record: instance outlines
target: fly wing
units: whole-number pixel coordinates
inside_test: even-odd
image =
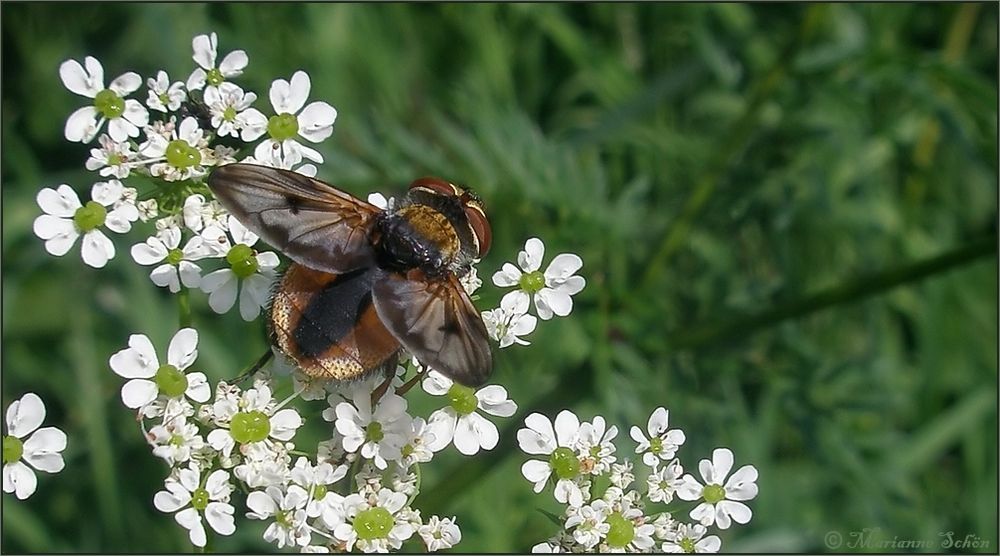
[[[208,185],[217,198],[239,221],[269,244],[286,254],[293,260],[311,268],[330,273],[342,273],[374,264],[374,253],[367,237],[379,209],[321,181],[287,170],[248,164],[229,164],[216,168],[208,178]]]
[[[469,386],[479,386],[487,380],[492,370],[492,359],[486,328],[478,312],[455,276],[450,274],[443,279],[429,279],[418,268],[404,273],[381,271],[382,276],[376,276],[372,284],[373,303],[380,318],[386,327],[421,363],[440,372],[459,383]]]

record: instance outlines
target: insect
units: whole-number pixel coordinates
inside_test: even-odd
[[[401,347],[413,354],[424,366],[434,368],[459,383],[470,386],[483,384],[491,372],[492,362],[486,327],[458,279],[468,273],[473,260],[487,254],[492,233],[480,199],[470,192],[438,178],[415,179],[404,196],[384,211],[328,184],[291,171],[248,164],[231,164],[215,168],[207,182],[214,195],[242,224],[293,260],[274,291],[267,317],[271,342],[311,376],[344,381],[394,369]]]

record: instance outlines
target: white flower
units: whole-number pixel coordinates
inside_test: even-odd
[[[258,491],[251,492],[247,498],[247,507],[252,511],[247,513],[247,517],[262,520],[274,517],[275,521],[268,526],[263,535],[265,541],[274,542],[278,548],[294,545],[301,546],[308,545],[311,538],[311,531],[306,523],[307,515],[305,507],[309,497],[308,493],[299,486],[291,485],[284,494],[278,486],[269,486],[264,492]]]
[[[579,476],[580,462],[575,452],[580,425],[577,416],[569,410],[563,410],[556,416],[554,429],[551,421],[542,414],[534,413],[524,418],[527,428],[521,429],[516,433],[520,448],[528,454],[549,456],[547,460],[528,460],[521,467],[522,476],[534,484],[534,492],[538,493],[542,491],[550,476],[554,473],[557,480],[554,494],[557,501],[577,507],[583,504],[583,494],[579,486],[574,480]]]
[[[417,528],[417,532],[423,540],[427,548],[428,552],[432,552],[453,547],[461,541],[461,531],[455,522],[455,518],[440,518],[437,516],[432,516],[425,524],[421,525]]]
[[[613,442],[618,433],[618,428],[614,425],[606,429],[606,424],[604,418],[596,415],[592,423],[585,422],[580,425],[577,449],[581,464],[581,473],[596,475],[601,475],[608,471],[616,459],[615,453],[616,449]]]
[[[188,462],[192,457],[192,453],[202,450],[206,445],[195,423],[188,422],[186,416],[182,414],[166,420],[162,423],[151,428],[147,434],[147,440],[153,448],[153,455],[162,458],[172,467],[179,463]]]
[[[336,538],[346,543],[346,551],[352,551],[355,546],[363,552],[386,552],[390,549],[399,549],[404,541],[410,538],[414,532],[414,526],[403,518],[402,511],[407,499],[406,495],[383,488],[375,495],[366,497],[356,493],[345,498],[343,502],[343,522],[336,526],[333,531]]]
[[[167,72],[160,70],[155,78],[151,78],[147,79],[147,86],[149,89],[148,97],[146,103],[149,108],[165,113],[169,111],[176,111],[186,98],[186,94],[183,82],[177,81],[171,84]]]
[[[142,83],[141,78],[137,73],[128,72],[118,77],[105,90],[103,67],[97,59],[87,56],[84,61],[86,69],[74,60],[68,60],[62,63],[59,69],[60,77],[66,87],[72,92],[94,100],[93,104],[76,110],[67,120],[64,131],[66,139],[73,142],[90,142],[101,129],[105,121],[109,122],[108,133],[114,142],[124,142],[130,137],[138,137],[140,129],[148,123],[148,111],[136,100],[123,98],[139,88]]]
[[[241,463],[233,468],[233,474],[250,488],[265,488],[271,486],[284,486],[291,476],[289,447],[293,445],[274,441],[269,438],[262,441],[245,443],[240,446],[239,453],[242,457]],[[224,449],[228,442],[223,434],[218,434],[214,440],[222,443]]]
[[[479,263],[479,259],[475,259],[472,263],[472,265],[467,273],[460,278],[459,281],[466,293],[471,296],[482,286],[483,282],[478,276],[478,272],[475,265]]]
[[[54,427],[38,428],[44,419],[46,412],[44,405],[40,398],[35,393],[28,393],[11,403],[6,412],[6,431],[2,441],[3,466],[2,471],[3,492],[14,493],[19,500],[27,499],[36,490],[37,480],[35,473],[25,463],[38,470],[50,473],[57,473],[63,469],[64,463],[61,452],[66,448],[67,440],[65,433]]]
[[[207,173],[206,167],[216,164],[215,152],[209,147],[207,138],[194,117],[186,117],[171,132],[169,136],[158,134],[148,134],[148,140],[140,146],[139,151],[151,164],[150,173],[167,181],[180,181],[202,176]]]
[[[103,177],[111,177],[123,179],[130,175],[132,163],[137,155],[132,149],[131,143],[127,141],[117,142],[112,139],[104,133],[98,138],[99,148],[90,149],[90,155],[84,166],[91,171],[99,170],[99,174]]]
[[[682,523],[677,525],[677,529],[668,535],[669,539],[662,544],[661,550],[666,553],[717,553],[721,547],[721,541],[719,537],[714,535],[704,537],[707,531],[705,526],[698,524],[688,524]]]
[[[192,43],[193,53],[193,59],[200,67],[194,70],[187,82],[187,90],[198,90],[205,86],[216,87],[222,84],[226,78],[231,78],[241,75],[248,62],[248,58],[244,50],[235,50],[226,55],[217,68],[216,65],[218,37],[214,32],[209,35],[199,35],[193,38]]]
[[[303,157],[317,163],[323,163],[323,156],[318,152],[297,142],[298,137],[316,144],[330,136],[338,112],[326,102],[318,101],[305,105],[311,89],[310,77],[304,71],[296,71],[288,82],[282,79],[275,80],[272,84],[269,95],[272,106],[277,115],[268,119],[258,110],[251,108],[244,113],[244,124],[241,134],[242,139],[248,142],[256,140],[266,132],[270,137],[258,145],[253,156],[260,161],[270,161],[270,165],[289,168],[301,162]]]
[[[146,222],[158,216],[158,201],[154,198],[144,200],[142,201],[137,201],[136,206],[138,211],[139,221]]]
[[[380,209],[387,210],[394,204],[394,198],[387,199],[384,195],[378,192],[372,192],[367,197],[367,202]]]
[[[147,238],[146,242],[134,245],[131,249],[131,255],[138,264],[146,266],[164,262],[150,272],[150,278],[154,284],[160,287],[168,287],[171,293],[177,293],[182,283],[185,288],[197,288],[201,281],[201,268],[193,262],[212,255],[212,251],[207,247],[204,238],[197,236],[192,237],[185,245],[183,249],[179,248],[181,232],[176,226],[166,229],[158,235]]]
[[[92,200],[83,206],[75,191],[67,185],[60,185],[58,189],[44,188],[38,194],[37,201],[44,214],[36,218],[33,226],[35,234],[45,241],[46,251],[55,256],[65,255],[72,247],[79,236],[83,235],[81,251],[83,261],[91,267],[102,268],[115,254],[114,243],[99,229],[103,226],[117,233],[125,233],[131,229],[131,223],[138,218],[138,211],[132,203],[122,202],[125,187],[117,180],[95,183],[91,192]]]
[[[612,464],[611,467],[610,479],[613,485],[621,491],[628,488],[631,485],[635,478],[633,471],[633,467],[632,463],[628,461],[623,461],[625,462]],[[608,499],[607,495],[605,498]]]
[[[637,425],[630,428],[630,435],[638,444],[635,450],[636,454],[643,454],[642,460],[645,465],[655,467],[661,461],[668,461],[673,458],[679,446],[685,442],[684,432],[678,429],[668,430],[668,421],[669,413],[664,407],[657,407],[649,418],[647,425],[648,440]]]
[[[207,87],[204,94],[204,101],[211,113],[211,126],[217,130],[218,136],[222,137],[226,136],[239,137],[239,130],[243,127],[245,118],[244,113],[257,98],[256,94],[252,92],[244,92],[242,88],[234,84],[226,82],[221,84],[217,87]]]
[[[161,365],[151,342],[147,336],[140,334],[131,335],[128,343],[129,347],[121,350],[111,356],[109,363],[112,370],[118,375],[128,379],[121,391],[121,397],[126,407],[134,409],[142,408],[161,395],[171,398],[176,398],[185,395],[194,401],[201,403],[207,401],[212,395],[204,372],[184,373],[197,359],[198,332],[191,328],[183,328],[175,334],[169,344],[166,364]]]
[[[372,460],[379,469],[387,469],[387,460],[398,460],[401,456],[401,449],[409,436],[410,428],[410,416],[406,413],[407,403],[405,399],[388,391],[372,410],[370,392],[360,388],[355,390],[352,403],[344,402],[336,403],[337,399],[336,395],[330,395],[329,400],[331,407],[323,412],[323,418],[329,421],[334,421],[336,430],[343,436],[343,446],[345,451],[350,453],[359,452],[362,457]]]
[[[610,526],[606,521],[612,510],[608,503],[603,500],[596,500],[592,504],[583,506],[578,509],[570,508],[572,514],[566,519],[565,529],[573,529],[573,537],[576,542],[588,549],[595,547],[608,533]]]
[[[234,387],[222,382],[217,385],[215,402],[211,405],[211,419],[219,428],[210,432],[207,438],[210,445],[228,457],[236,443],[243,445],[260,442],[270,439],[286,442],[293,438],[297,429],[302,425],[302,420],[296,410],[289,408],[277,410],[277,405],[272,398],[271,389],[265,382],[258,380],[253,387],[240,394]]]
[[[431,395],[447,395],[450,405],[435,411],[427,421],[433,426],[440,426],[440,433],[444,436],[437,441],[443,446],[453,441],[456,448],[465,455],[475,455],[480,449],[491,450],[498,444],[499,434],[496,426],[477,412],[477,409],[491,415],[502,417],[510,417],[517,411],[517,404],[509,399],[506,389],[498,385],[489,385],[477,390],[456,383],[435,370],[430,370],[422,381],[422,388]]]
[[[585,286],[585,278],[574,275],[582,266],[582,260],[575,254],[560,254],[555,257],[543,273],[540,269],[544,254],[544,245],[539,238],[530,238],[525,245],[525,250],[518,253],[518,267],[506,262],[500,270],[493,275],[493,283],[500,287],[519,287],[504,297],[523,298],[532,297],[539,317],[544,320],[550,320],[554,315],[567,316],[572,310],[572,296],[580,292]],[[512,306],[521,306],[519,302]]]
[[[680,479],[683,473],[683,469],[678,460],[676,459],[656,469],[647,477],[648,495],[649,501],[656,502],[670,503],[673,499],[673,497],[682,482]]]
[[[707,527],[714,524],[721,529],[729,528],[732,520],[742,524],[748,523],[752,516],[751,508],[741,502],[753,499],[757,494],[758,490],[755,482],[759,474],[753,465],[745,465],[739,469],[726,481],[733,464],[733,453],[727,448],[714,449],[712,460],[702,459],[699,464],[699,471],[705,483],[704,487],[689,474],[684,475],[682,482],[677,489],[678,498],[689,501],[700,499],[704,500],[690,512],[690,517]]]
[[[539,543],[533,546],[530,553],[559,553],[563,552],[560,545],[553,543],[547,542]]]
[[[185,199],[182,211],[184,225],[193,232],[200,233],[210,226],[223,230],[228,230],[229,212],[216,200],[206,201],[202,194],[192,194]],[[218,252],[218,256],[225,256],[226,252],[218,243],[215,248]]]
[[[329,487],[346,476],[348,469],[346,465],[340,465],[336,467],[329,463],[325,462],[313,466],[307,458],[299,457],[291,471],[291,480],[306,491],[309,496],[305,511],[309,517],[318,517],[326,511],[335,511],[343,499]]]
[[[183,527],[189,530],[189,538],[195,546],[202,547],[206,546],[206,533],[202,521],[202,513],[213,530],[222,535],[230,535],[236,530],[233,516],[235,509],[228,501],[233,488],[229,483],[229,474],[222,470],[217,470],[210,474],[202,487],[200,481],[200,473],[197,466],[193,464],[189,467],[177,470],[176,475],[167,478],[164,485],[166,490],[157,492],[154,497],[154,506],[159,510],[166,513],[177,512],[174,519]]]
[[[518,337],[532,333],[537,325],[537,318],[527,313],[529,301],[527,296],[508,296],[502,298],[500,308],[482,312],[482,317],[490,337],[499,342],[499,347],[504,348],[516,343],[520,345],[530,345],[530,343]]]
[[[268,302],[271,284],[280,258],[273,252],[257,253],[252,247],[258,240],[258,236],[247,229],[234,217],[229,216],[229,232],[233,240],[231,245],[221,229],[213,227],[206,228],[202,235],[210,242],[213,237],[220,245],[220,249],[226,253],[226,261],[230,264],[230,268],[220,269],[204,276],[201,282],[201,287],[204,292],[209,294],[209,306],[217,313],[225,313],[236,303],[238,284],[243,283],[239,290],[239,308],[241,317],[248,322],[255,319],[261,310]]]
[[[448,428],[448,421],[440,420],[428,423],[421,417],[416,417],[411,420],[411,428],[401,449],[400,466],[405,469],[415,463],[425,463],[431,461],[434,453],[445,448],[453,435]]]

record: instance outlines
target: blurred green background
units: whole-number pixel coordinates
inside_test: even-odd
[[[997,552],[997,5],[991,4],[707,4],[450,5],[2,4],[3,406],[30,390],[39,393],[70,441],[63,473],[41,477],[37,493],[24,503],[3,494],[2,551],[170,552],[191,550],[183,530],[151,505],[167,468],[149,454],[106,360],[135,332],[147,333],[161,350],[177,327],[175,302],[126,253],[143,238],[143,226],[116,241],[118,256],[100,272],[81,264],[78,247],[63,259],[49,256],[31,230],[38,189],[67,182],[85,197],[96,176],[83,170],[89,147],[63,140],[64,119],[84,101],[63,88],[56,69],[63,60],[93,55],[103,62],[108,80],[130,69],[148,77],[161,68],[183,81],[192,69],[191,37],[216,30],[222,53],[245,48],[251,63],[238,83],[259,93],[258,107],[266,112],[269,81],[303,68],[312,76],[312,99],[327,100],[340,111],[333,136],[318,147],[327,158],[319,176],[359,195],[374,190],[397,194],[415,176],[433,173],[473,187],[486,199],[496,238],[479,272],[488,281],[479,307],[494,307],[500,295],[487,279],[533,235],[545,239],[549,255],[578,252],[588,284],[570,317],[541,323],[529,347],[500,351],[494,376],[521,406],[515,418],[501,421],[501,446],[470,460],[449,452],[427,467],[418,507],[426,514],[458,515],[465,552],[526,550],[555,532],[538,508],[559,511],[550,494],[536,497],[518,471],[524,458],[512,438],[526,413],[571,408],[584,419],[599,413],[620,426],[619,450],[630,451],[627,428],[664,404],[689,439],[679,454],[688,470],[721,445],[761,471],[752,523],[721,533],[726,551],[826,551],[825,534],[871,531],[875,541],[925,540],[940,551],[941,532],[986,543],[963,549]],[[201,294],[193,295],[202,340],[198,366],[214,380],[232,376],[264,349],[263,323],[212,315]],[[240,519],[238,533],[217,543],[220,551],[264,551],[263,523]],[[412,395],[416,412],[428,413],[438,402]],[[870,544],[853,549],[893,551],[893,546]]]

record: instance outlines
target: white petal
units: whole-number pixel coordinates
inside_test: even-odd
[[[480,449],[480,440],[470,415],[458,418],[453,441],[459,452],[466,455],[475,455]]]
[[[443,408],[432,413],[428,419],[427,424],[428,430],[433,432],[434,439],[427,444],[428,449],[434,452],[440,451],[453,441],[454,437],[454,433],[457,425],[457,414],[450,408]]]
[[[491,450],[496,447],[499,439],[498,430],[493,423],[476,413],[472,413],[466,417],[471,422],[481,447],[486,450]]]
[[[489,385],[479,390],[475,394],[483,411],[492,415],[503,417],[511,417],[516,411],[517,407],[516,403],[511,400],[507,399],[507,392],[502,386],[496,385]]]
[[[209,35],[199,35],[193,38],[192,43],[193,54],[192,58],[199,66],[205,70],[210,70],[214,67],[217,54],[216,43]]]
[[[290,82],[286,82],[283,80],[276,80],[272,86],[271,90],[270,99],[273,107],[278,114],[286,113],[295,114],[303,107],[310,91],[311,83],[308,74],[302,71],[296,71],[292,76]]]
[[[171,292],[175,293],[179,291],[180,287],[178,275],[176,267],[169,264],[163,264],[153,269],[149,275],[152,282],[159,287],[168,287]]]
[[[116,142],[124,142],[130,137],[138,137],[139,133],[139,128],[127,120],[123,116],[109,120],[108,125],[108,135]]]
[[[553,287],[556,289],[570,295],[574,295],[583,290],[586,284],[586,280],[582,277],[578,276],[571,276],[563,283]]]
[[[731,471],[733,464],[733,454],[728,448],[718,448],[713,451],[712,465],[712,469],[714,473],[711,480],[707,477],[702,477],[708,482],[716,484],[722,484],[725,479]]]
[[[17,400],[11,403],[7,410],[6,415],[7,434],[19,438],[23,438],[38,428],[44,420],[46,411],[42,401],[35,393],[27,393]]]
[[[125,203],[107,213],[105,223],[105,227],[114,232],[119,233],[127,233],[131,228],[131,223],[138,218],[138,209],[133,205]]]
[[[220,72],[226,77],[235,77],[241,74],[243,69],[248,65],[248,58],[244,50],[235,50],[226,55],[221,62],[219,66]]]
[[[706,503],[701,503],[690,512],[689,517],[707,527],[714,524],[716,515],[715,509],[713,505]]]
[[[85,60],[89,70],[99,69],[95,76],[93,72],[89,73],[75,60],[67,60],[60,65],[59,70],[60,77],[64,85],[68,89],[72,92],[90,98],[94,98],[99,91],[103,90],[103,70],[97,60],[89,57]]]
[[[47,214],[59,217],[69,218],[73,216],[77,210],[82,206],[78,196],[74,190],[69,186],[65,184],[60,184],[57,189],[43,188],[36,197],[37,203],[42,210]]]
[[[42,215],[37,218],[34,223],[35,234],[45,240],[45,248],[47,252],[55,256],[63,256],[70,250],[79,236],[79,232],[71,220],[58,218],[47,215]]]
[[[703,486],[694,479],[692,475],[686,474],[681,480],[680,484],[676,488],[677,496],[683,500],[692,501],[701,498],[703,490]]]
[[[724,500],[717,503],[717,511],[716,518],[720,529],[725,529],[721,515],[725,515],[740,524],[746,524],[752,519],[752,512],[750,508],[741,502]]]
[[[63,457],[58,453],[66,449],[67,438],[64,432],[54,427],[45,427],[35,432],[23,445],[23,456],[26,461],[38,470],[53,473],[61,471],[64,466]]]
[[[758,488],[755,482],[757,478],[757,471],[755,467],[751,465],[742,466],[725,484],[726,498],[741,501],[754,499],[758,492]]]
[[[184,286],[188,288],[199,288],[201,281],[201,268],[197,265],[188,261],[181,261],[178,266],[179,277]]]
[[[305,139],[314,143],[319,142],[329,137],[332,133],[332,128],[337,116],[337,111],[332,106],[325,102],[318,101],[308,104],[298,116],[299,135]]]
[[[185,328],[178,331],[172,338],[168,348],[167,362],[180,370],[184,370],[192,364],[197,357],[198,332],[192,328]]]
[[[278,440],[284,441],[288,441],[294,436],[295,432],[302,424],[302,420],[299,414],[293,409],[282,409],[273,415],[270,420],[271,431],[270,436]]]
[[[222,535],[228,536],[235,532],[234,507],[228,503],[216,502],[210,502],[205,509],[205,517],[212,529]]]
[[[572,310],[573,304],[571,296],[563,291],[546,287],[541,289],[536,295],[535,300],[539,315],[543,320],[547,320],[543,314],[543,304],[546,309],[546,314],[552,313],[562,317],[569,315]]]
[[[268,252],[264,252],[257,255],[257,260],[259,267],[262,271],[271,270],[277,267],[280,263],[280,259],[276,253],[269,251]]]
[[[269,516],[274,515],[278,509],[278,507],[273,498],[264,492],[260,491],[253,491],[247,496],[246,505],[253,513],[247,516],[257,519],[264,519]]]
[[[157,492],[154,496],[154,506],[163,513],[171,513],[176,511],[186,505],[190,502],[191,497],[189,492],[175,482],[168,482],[166,490]]]
[[[154,381],[143,379],[132,379],[123,386],[121,392],[121,397],[125,406],[132,409],[137,409],[153,401],[156,397],[158,393],[158,388]]]
[[[237,120],[241,128],[241,139],[246,142],[251,142],[261,137],[266,131],[268,120],[260,111],[254,108],[250,108],[238,115]]]
[[[226,312],[231,309],[236,300],[237,294],[237,279],[230,269],[223,269],[203,277],[202,284],[202,289],[207,291],[206,284],[213,274],[220,273],[226,273],[228,279],[210,293],[209,298],[209,305],[215,312],[221,314]]]
[[[519,253],[518,258],[518,265],[526,272],[533,272],[539,270],[544,254],[544,244],[539,238],[530,238],[525,245],[525,250]]]
[[[132,72],[128,72],[116,78],[109,84],[108,88],[123,97],[136,90],[142,85],[142,79],[139,74]]]
[[[150,265],[158,263],[164,260],[168,254],[168,250],[163,241],[154,236],[149,238],[146,242],[134,245],[130,251],[135,262],[141,265]]]
[[[239,300],[239,309],[241,317],[246,321],[252,321],[259,315],[261,306],[257,300],[255,295],[250,291],[252,288],[250,279],[245,279],[242,285]]]
[[[89,142],[95,137],[99,129],[98,124],[98,114],[97,109],[93,106],[84,106],[73,112],[67,120],[64,129],[64,135],[66,139],[72,142]]]
[[[185,395],[196,402],[203,403],[209,400],[211,396],[211,387],[205,374],[200,372],[187,373],[188,385]]]
[[[552,472],[551,468],[547,462],[536,460],[528,460],[522,465],[521,470],[523,476],[530,482],[535,483],[546,480]]]
[[[206,534],[199,512],[193,508],[187,508],[175,514],[175,520],[183,527],[189,530],[189,538],[193,545],[200,547],[205,547],[207,539]]]
[[[563,410],[557,416],[555,422],[555,430],[558,445],[564,447],[572,447],[577,439],[579,427],[579,420],[575,414],[567,410]]]
[[[522,275],[522,273],[517,267],[510,263],[504,263],[501,269],[495,273],[492,278],[493,283],[499,287],[510,287],[517,286]]]
[[[4,465],[2,470],[3,478],[3,491],[9,493],[13,492],[19,500],[24,500],[36,491],[37,479],[34,472],[21,461],[17,461]]]
[[[186,88],[190,91],[199,90],[205,86],[207,74],[201,67],[195,69],[189,77],[186,83]]]
[[[81,249],[83,262],[94,268],[102,268],[115,254],[115,249],[113,244],[110,239],[98,230],[93,230],[83,235]]]
[[[421,384],[424,391],[432,395],[443,395],[447,393],[453,384],[453,381],[442,374],[435,370],[431,370],[423,380]]]
[[[159,362],[152,344],[147,336],[140,334],[135,334],[130,336],[128,343],[129,347],[119,351],[110,358],[109,364],[115,373],[125,378],[152,378],[159,367]]]
[[[517,435],[518,442],[521,449],[528,454],[537,455],[547,455],[552,453],[557,447],[555,439],[555,434],[550,421],[545,416],[538,413],[533,413],[525,418],[525,424],[530,428],[518,430]]]
[[[121,199],[124,188],[121,182],[117,180],[111,180],[103,182],[96,182],[91,189],[91,199],[106,207]]]

